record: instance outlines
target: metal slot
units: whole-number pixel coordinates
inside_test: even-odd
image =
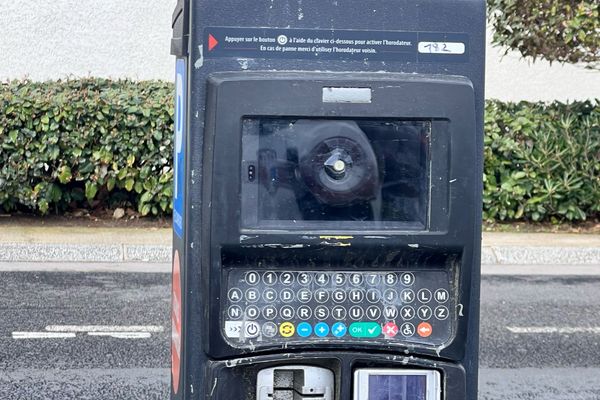
[[[324,368],[309,366],[294,365],[292,366],[286,366],[270,368],[259,371],[257,379],[257,400],[333,400],[334,378],[332,371]]]

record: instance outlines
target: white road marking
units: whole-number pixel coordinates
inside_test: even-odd
[[[566,334],[583,333],[587,333],[600,334],[600,327],[551,327],[548,326],[544,327],[506,327],[510,332],[520,334],[548,334],[553,333]]]
[[[110,337],[122,339],[134,339],[151,338],[151,332],[88,332],[88,336],[97,336]]]
[[[12,332],[12,339],[45,339],[66,338],[75,338],[77,334],[69,332]]]
[[[50,325],[45,327],[45,330],[49,332],[142,332],[155,333],[164,331],[164,327],[155,325],[143,325],[123,326],[101,325]]]

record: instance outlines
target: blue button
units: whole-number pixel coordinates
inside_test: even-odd
[[[320,337],[324,337],[328,335],[329,331],[329,327],[326,323],[322,322],[315,324],[315,334]]]
[[[338,337],[343,337],[347,332],[347,327],[344,323],[340,322],[336,322],[332,327],[332,332],[333,336]]]
[[[309,323],[303,322],[297,326],[297,332],[298,336],[303,337],[307,337],[311,335],[312,331],[312,327]]]

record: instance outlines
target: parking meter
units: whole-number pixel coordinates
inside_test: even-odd
[[[410,399],[443,400],[476,399],[477,395],[485,9],[484,0],[400,0],[392,2],[369,0],[305,0],[289,1],[179,0],[173,19],[172,51],[177,57],[174,174],[172,337],[172,399],[262,400],[385,400]]]

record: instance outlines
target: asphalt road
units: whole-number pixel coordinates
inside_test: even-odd
[[[7,272],[0,273],[0,399],[166,399],[168,395],[169,373],[169,274],[160,273]],[[480,399],[550,399],[555,400],[600,399],[600,276],[590,275],[583,277],[539,276],[485,276],[482,285],[482,301]],[[22,339],[23,335],[52,335],[60,337]]]

